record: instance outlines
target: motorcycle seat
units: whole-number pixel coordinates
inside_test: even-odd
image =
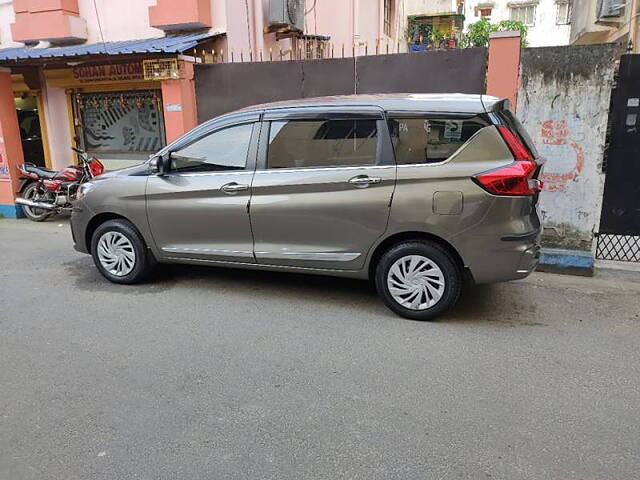
[[[31,164],[25,164],[24,167],[27,172],[33,173],[37,175],[42,178],[48,179],[52,179],[56,176],[58,172],[56,171],[41,167]]]

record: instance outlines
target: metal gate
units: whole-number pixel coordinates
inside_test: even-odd
[[[606,157],[606,176],[602,211],[597,244],[596,259],[640,262],[640,54],[622,55],[618,76],[617,85],[612,96],[610,117],[611,121],[610,142]]]

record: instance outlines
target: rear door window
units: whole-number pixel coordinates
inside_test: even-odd
[[[327,167],[375,165],[377,157],[377,121],[373,119],[360,119],[356,120],[344,119],[328,119],[326,120],[281,120],[271,122],[267,160],[267,168],[273,169],[284,168]]]
[[[438,163],[446,160],[473,136],[479,130],[488,125],[484,119],[477,117],[469,119],[414,117],[409,118],[393,117],[389,119],[389,127],[397,165]]]

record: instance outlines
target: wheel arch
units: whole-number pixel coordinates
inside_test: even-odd
[[[111,212],[104,212],[96,215],[89,221],[85,230],[85,240],[88,252],[91,253],[92,239],[93,235],[95,231],[99,226],[107,221],[111,220],[120,219],[125,220],[135,227],[135,225],[129,219],[122,215]]]
[[[428,232],[420,231],[406,231],[392,234],[388,236],[377,245],[371,255],[368,267],[368,278],[372,280],[375,276],[375,270],[380,259],[386,250],[402,242],[414,240],[428,240],[438,244],[450,253],[469,280],[473,279],[470,271],[459,253],[451,243],[439,236]]]

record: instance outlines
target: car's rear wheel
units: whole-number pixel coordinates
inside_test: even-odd
[[[91,250],[95,265],[103,276],[111,282],[125,284],[137,283],[145,279],[153,267],[153,262],[143,239],[133,224],[123,219],[113,219],[105,222],[99,226],[92,235]]]
[[[454,306],[459,297],[463,282],[462,270],[451,254],[437,243],[429,241],[408,241],[396,245],[383,254],[376,268],[375,281],[377,290],[386,305],[394,312],[406,318],[418,320],[433,320]]]

